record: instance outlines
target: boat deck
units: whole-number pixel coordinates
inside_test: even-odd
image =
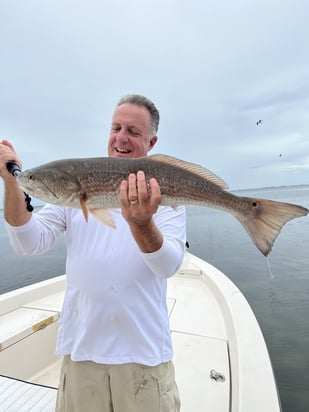
[[[273,377],[271,369],[265,371],[265,363],[268,367],[268,354],[262,336],[251,311],[239,289],[216,269],[207,264],[201,266],[201,260],[195,259],[190,254],[190,261],[185,260],[184,265],[177,275],[168,280],[168,296],[167,301],[174,348],[174,360],[177,384],[179,388],[182,405],[182,412],[191,412],[203,409],[215,412],[243,411],[259,412],[268,408],[270,397],[274,406],[278,400],[275,398]],[[20,401],[21,394],[30,391],[31,386],[27,382],[34,384],[32,390],[42,393],[47,401],[49,395],[49,407],[54,408],[56,390],[42,387],[39,392],[37,384],[58,388],[61,360],[54,355],[57,331],[64,292],[65,276],[43,282],[41,285],[24,288],[24,294],[17,291],[0,298],[0,375],[16,378],[16,381],[3,377],[0,382],[0,412],[15,412],[24,410],[16,407]],[[255,377],[262,376],[270,396],[266,393],[257,395],[255,386],[246,384],[252,379],[252,367]],[[262,357],[259,362],[254,362],[255,352],[253,342],[262,345]],[[248,327],[237,330],[238,321],[230,313],[236,311]],[[252,346],[249,359],[241,356],[242,352]],[[31,409],[24,409],[35,412],[47,411],[52,409]],[[4,408],[9,398],[14,408]],[[272,406],[273,412],[280,410]],[[23,360],[16,363],[16,359]],[[236,389],[233,393],[233,384]],[[247,404],[250,400],[250,409]],[[245,391],[241,393],[244,385]],[[239,408],[240,403],[244,408]]]

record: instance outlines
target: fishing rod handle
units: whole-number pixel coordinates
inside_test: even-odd
[[[7,169],[13,176],[17,176],[21,173],[21,169],[20,168],[17,164],[18,163],[16,163],[12,161],[11,161],[6,164]]]
[[[11,161],[6,164],[7,169],[12,175],[16,177],[17,176],[21,173],[21,169],[20,168],[16,162]],[[24,192],[25,197],[26,207],[29,212],[31,212],[33,211],[33,207],[31,204],[31,197],[27,194]]]

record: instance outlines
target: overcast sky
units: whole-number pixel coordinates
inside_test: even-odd
[[[201,164],[216,173],[226,181],[232,189],[301,184],[309,184],[309,0],[112,0],[0,0],[0,140],[6,138],[12,142],[23,162],[24,169],[55,159],[72,157],[105,156],[112,113],[119,98],[128,93],[141,93],[152,99],[160,110],[161,120],[158,134],[159,140],[152,153],[164,153]],[[255,124],[260,119],[264,120],[260,125]]]

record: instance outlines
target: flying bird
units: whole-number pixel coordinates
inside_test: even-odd
[[[257,127],[259,124],[262,124],[263,120],[261,119],[257,121],[256,123]]]

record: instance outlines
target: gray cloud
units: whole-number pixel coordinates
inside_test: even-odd
[[[308,155],[309,85],[308,80],[309,52],[307,44],[309,3],[304,0],[282,2],[278,0],[228,1],[172,1],[116,0],[107,4],[98,0],[42,2],[38,0],[16,1],[1,3],[0,10],[0,139],[7,138],[13,143],[23,161],[24,167],[30,167],[56,158],[105,155],[111,115],[119,97],[130,92],[142,93],[154,100],[162,113],[156,152],[163,152],[202,164],[217,173],[233,188],[241,188],[291,184],[308,184]],[[257,119],[263,119],[263,124],[256,126]]]

